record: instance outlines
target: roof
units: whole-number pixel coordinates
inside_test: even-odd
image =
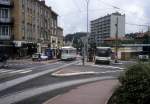
[[[99,49],[110,49],[112,47],[96,47]]]
[[[73,49],[77,49],[71,46],[65,46],[61,48],[64,49],[70,49],[68,48]]]

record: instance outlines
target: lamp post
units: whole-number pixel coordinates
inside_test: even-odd
[[[89,52],[88,51],[89,45],[88,40],[89,42],[89,6],[90,0],[86,0],[87,6],[87,62],[89,59]]]
[[[115,63],[118,63],[118,16],[117,16],[116,29],[115,42]]]
[[[88,28],[89,22],[88,24],[89,18],[89,4],[90,0],[85,0],[86,2],[87,9],[86,7],[87,11],[87,22],[86,20],[87,24],[86,23],[87,31],[87,35],[85,40],[86,40],[85,42],[82,38],[83,46],[84,44],[83,48],[83,52],[81,53],[83,53],[83,57],[82,61],[83,67],[85,64],[85,56],[86,44],[87,42],[87,60],[88,58],[88,36],[89,38],[88,34],[89,36],[88,32],[90,32],[88,30],[89,26]]]

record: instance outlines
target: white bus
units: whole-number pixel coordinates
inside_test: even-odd
[[[96,50],[95,60],[95,64],[100,63],[100,62],[103,63],[110,64],[112,55],[112,51],[111,47],[97,47]]]
[[[62,47],[61,58],[63,60],[75,60],[77,55],[77,49],[71,46],[65,46],[67,47]]]

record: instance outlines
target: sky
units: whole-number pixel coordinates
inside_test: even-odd
[[[93,20],[106,15],[118,11],[121,13],[126,15],[126,23],[133,24],[146,25],[150,25],[150,7],[149,9],[150,0],[90,0],[89,5],[89,21]],[[52,7],[53,10],[59,15],[58,18],[58,25],[62,27],[64,30],[64,35],[71,33],[80,32],[86,32],[86,23],[87,25],[86,16],[86,0],[45,0],[47,5]],[[130,25],[126,24],[126,33],[147,31],[149,27],[145,26],[140,26]],[[114,8],[116,7],[120,8],[118,9]],[[90,26],[90,21],[89,24]],[[90,32],[90,27],[89,30]]]

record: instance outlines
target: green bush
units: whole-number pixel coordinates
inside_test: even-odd
[[[128,68],[124,75],[119,78],[119,80],[121,85],[117,89],[110,100],[108,104],[150,104],[150,64],[146,63],[138,63],[138,64],[131,66]]]

